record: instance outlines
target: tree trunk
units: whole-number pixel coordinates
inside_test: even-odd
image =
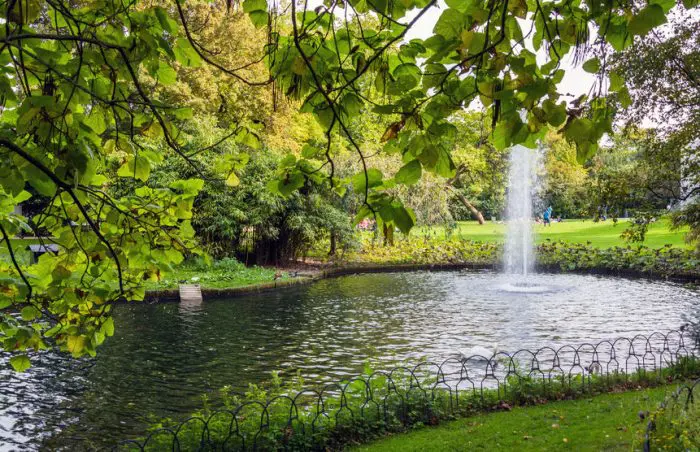
[[[452,189],[452,191],[462,203],[466,207],[469,209],[480,225],[484,225],[485,221],[482,213],[471,204],[463,194],[456,189]]]
[[[387,224],[384,224],[383,226],[384,246],[388,246],[386,245],[393,246],[394,244],[394,231],[393,226],[387,226]]]
[[[447,183],[446,189],[452,191],[463,204],[463,205],[469,209],[480,225],[484,225],[485,221],[482,213],[471,204],[467,199],[454,185],[459,182],[460,177],[467,169],[465,165],[460,165],[457,169],[454,177],[448,180]]]
[[[329,256],[335,256],[336,254],[336,250],[337,246],[336,241],[336,236],[335,232],[331,232],[330,237],[330,245]]]

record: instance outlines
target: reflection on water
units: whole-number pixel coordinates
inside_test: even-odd
[[[0,443],[53,448],[111,444],[118,439],[138,436],[150,419],[166,417],[180,418],[202,405],[201,394],[213,395],[226,384],[238,389],[268,380],[272,370],[281,370],[283,378],[300,371],[308,383],[344,378],[361,372],[366,360],[383,369],[398,361],[450,357],[460,350],[498,345],[500,350],[512,351],[525,347],[584,342],[671,329],[698,318],[698,293],[670,283],[575,275],[539,275],[533,285],[555,289],[542,292],[505,291],[500,276],[489,272],[418,272],[348,276],[269,294],[185,306],[176,303],[122,305],[115,310],[116,333],[100,350],[97,359],[75,361],[53,353],[42,354],[29,373],[17,375],[5,370],[0,371]]]

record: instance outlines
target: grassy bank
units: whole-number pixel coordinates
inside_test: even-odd
[[[205,289],[223,289],[243,287],[268,283],[275,281],[284,281],[290,279],[287,271],[279,271],[273,268],[260,267],[256,266],[248,267],[234,259],[223,259],[208,265],[200,260],[185,262],[160,281],[147,283],[147,290],[153,290],[176,289],[180,283],[198,284]]]
[[[560,223],[554,222],[551,226],[535,225],[536,243],[543,243],[547,241],[563,241],[567,243],[578,243],[585,244],[589,242],[591,246],[598,248],[607,248],[615,246],[626,246],[620,235],[628,226],[628,220],[622,219],[615,223],[611,220],[603,222],[595,222],[591,220],[565,220]],[[420,236],[432,236],[436,238],[442,238],[454,236],[464,239],[486,242],[504,242],[506,224],[487,221],[483,226],[474,221],[467,222],[457,222],[455,228],[450,230],[442,226],[418,227],[411,233]],[[670,230],[670,223],[667,219],[663,218],[651,224],[647,233],[646,239],[642,244],[650,248],[658,248],[668,245],[681,248],[690,247],[684,240],[685,229],[674,231]]]
[[[647,423],[639,418],[639,412],[654,411],[666,395],[676,388],[675,384],[620,393],[604,394],[589,398],[551,403],[539,406],[516,407],[511,410],[478,415],[445,423],[435,427],[417,429],[407,433],[393,436],[353,449],[357,451],[423,451],[523,450],[629,450],[640,444]]]

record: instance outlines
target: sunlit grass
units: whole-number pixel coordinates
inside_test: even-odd
[[[614,223],[611,219],[604,222],[595,222],[591,220],[565,220],[559,223],[554,221],[551,226],[535,225],[536,239],[537,243],[541,243],[547,240],[559,240],[571,243],[584,243],[591,242],[592,246],[599,248],[606,248],[614,246],[624,246],[628,244],[619,236],[628,226],[628,220],[624,219]],[[457,222],[457,228],[451,233],[455,236],[470,240],[496,242],[504,240],[506,224],[487,221],[483,226],[474,221],[467,222]],[[692,247],[683,241],[687,229],[672,231],[668,220],[664,218],[650,225],[644,245],[651,248],[659,248],[669,244],[675,247]],[[432,226],[430,227],[417,227],[412,233],[419,235],[432,235],[438,237],[445,237],[445,226]]]
[[[647,425],[639,416],[639,412],[653,411],[665,397],[675,389],[676,385],[671,385],[629,392],[606,394],[584,399],[551,403],[539,406],[516,407],[509,411],[478,415],[386,438],[354,449],[358,451],[415,451],[528,450],[633,450],[638,447]]]

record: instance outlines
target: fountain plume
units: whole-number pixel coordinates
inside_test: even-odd
[[[533,201],[535,195],[538,161],[538,152],[520,145],[511,148],[507,195],[506,218],[507,229],[504,260],[506,273],[512,275],[520,275],[524,277],[531,273],[534,266]]]

